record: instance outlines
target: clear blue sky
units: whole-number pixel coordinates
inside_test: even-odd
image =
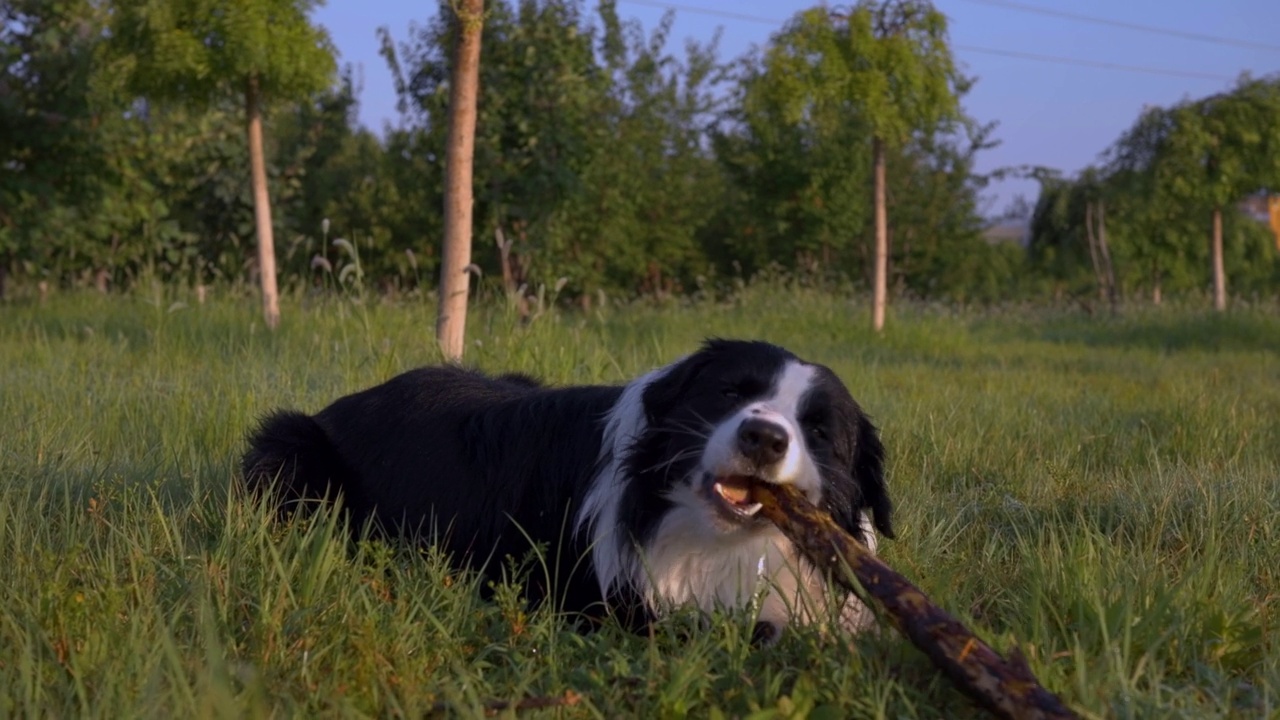
[[[1167,105],[1186,97],[1198,97],[1229,88],[1242,71],[1261,75],[1280,72],[1280,0],[936,0],[936,6],[950,18],[950,34],[957,59],[978,82],[965,101],[968,112],[979,120],[1000,122],[996,134],[1002,145],[983,154],[979,170],[1015,165],[1043,165],[1073,172],[1092,162],[1135,119],[1145,104]],[[352,63],[362,71],[360,122],[375,130],[397,121],[391,77],[377,50],[376,28],[386,25],[397,40],[406,39],[411,22],[423,22],[436,12],[433,0],[331,0],[314,18],[328,29],[344,63]],[[722,27],[721,58],[729,59],[765,42],[792,14],[817,3],[792,0],[671,0],[678,8],[671,40],[678,51],[686,37],[707,41]],[[1208,42],[1018,10],[1010,4],[1226,39],[1236,44]],[[663,13],[663,0],[618,0],[619,15],[640,21],[646,30],[655,26]],[[983,50],[1006,51],[1186,74],[1176,75],[1053,63],[992,54]],[[993,188],[988,212],[999,212],[1018,192],[1034,200],[1035,182],[1010,181]],[[694,12],[697,7],[736,17]]]

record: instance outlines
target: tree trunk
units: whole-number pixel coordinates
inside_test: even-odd
[[[1212,231],[1212,243],[1211,250],[1213,270],[1214,309],[1218,311],[1225,311],[1227,294],[1223,255],[1223,241],[1222,212],[1221,208],[1215,208],[1213,212]]]
[[[483,0],[461,0],[456,7],[460,29],[450,84],[450,108],[447,144],[444,210],[444,237],[436,335],[442,352],[449,361],[460,361],[464,352],[466,314],[469,289],[469,267],[471,260],[473,193],[473,159],[483,12]]]
[[[264,155],[262,122],[258,82],[256,77],[251,76],[246,82],[246,106],[247,134],[251,166],[251,179],[258,246],[258,260],[264,319],[266,326],[273,330],[279,326],[280,318],[272,221]]]
[[[1097,236],[1099,247],[1099,253],[1107,290],[1107,299],[1114,314],[1117,310],[1119,301],[1118,296],[1118,289],[1108,243],[1106,229],[1105,202],[1100,200],[1097,204]]]
[[[1153,304],[1158,306],[1162,304],[1162,275],[1158,263],[1153,262],[1152,268],[1154,272],[1152,276],[1153,280],[1152,297]]]
[[[876,137],[873,141],[873,161],[875,250],[874,255],[873,286],[873,330],[880,332],[884,325],[887,300],[887,278],[888,240],[886,194],[886,155],[883,141]]]
[[[1089,252],[1092,267],[1094,271],[1099,301],[1104,300],[1106,296],[1106,281],[1100,259],[1100,255],[1095,227],[1094,203],[1088,200],[1085,205],[1085,219],[1086,241]]]

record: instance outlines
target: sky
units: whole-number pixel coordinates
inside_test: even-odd
[[[953,53],[967,75],[978,80],[964,100],[966,112],[982,122],[996,121],[998,146],[979,155],[978,172],[1030,164],[1051,167],[1071,174],[1094,162],[1132,124],[1146,104],[1165,105],[1229,89],[1242,72],[1263,75],[1280,72],[1280,0],[935,0],[935,6],[948,16]],[[359,122],[375,131],[399,122],[391,76],[378,51],[377,29],[385,25],[397,41],[408,39],[410,24],[427,22],[438,5],[432,0],[330,0],[313,17],[327,29],[340,55],[339,63],[355,65],[362,80]],[[620,18],[638,20],[646,31],[652,29],[670,7],[676,12],[670,43],[678,56],[686,38],[707,42],[721,28],[720,57],[727,61],[763,44],[794,14],[818,3],[814,0],[617,0]],[[989,188],[983,212],[997,215],[1019,194],[1033,202],[1038,188],[1033,180],[1007,180]],[[1094,22],[1063,16],[1086,16]]]

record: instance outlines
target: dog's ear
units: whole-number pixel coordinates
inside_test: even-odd
[[[709,360],[704,351],[675,362],[671,365],[648,385],[644,390],[642,399],[646,419],[653,424],[656,419],[670,414],[678,403],[684,398],[698,375]]]
[[[884,474],[884,450],[876,428],[869,418],[859,413],[851,474],[859,489],[864,507],[870,510],[875,528],[884,536],[894,539],[895,535],[892,526],[892,503],[890,499]]]

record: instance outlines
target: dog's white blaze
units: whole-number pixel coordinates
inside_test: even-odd
[[[795,361],[789,361],[779,373],[772,394],[747,405],[716,427],[708,441],[702,459],[702,471],[715,473],[721,469],[733,466],[740,455],[737,442],[738,427],[748,418],[754,417],[772,422],[786,429],[788,437],[787,451],[783,459],[774,467],[760,469],[760,474],[767,479],[780,483],[794,483],[817,501],[821,488],[821,477],[807,450],[799,422],[800,405],[815,376],[814,367]]]
[[[626,558],[630,555],[614,532],[618,526],[618,512],[627,479],[623,467],[627,454],[637,438],[646,430],[647,425],[643,402],[643,394],[646,387],[668,371],[670,365],[649,373],[627,384],[622,394],[606,418],[602,437],[601,468],[591,482],[575,523],[575,534],[590,530],[593,566],[596,572],[602,595],[607,596],[614,585],[628,575]]]
[[[771,411],[781,417],[781,422],[788,430],[789,440],[787,453],[777,471],[775,479],[780,482],[795,482],[807,491],[820,490],[821,481],[808,453],[800,426],[799,416],[800,404],[811,386],[815,373],[814,367],[794,361],[787,363],[777,382],[774,394],[764,402],[766,412]]]

